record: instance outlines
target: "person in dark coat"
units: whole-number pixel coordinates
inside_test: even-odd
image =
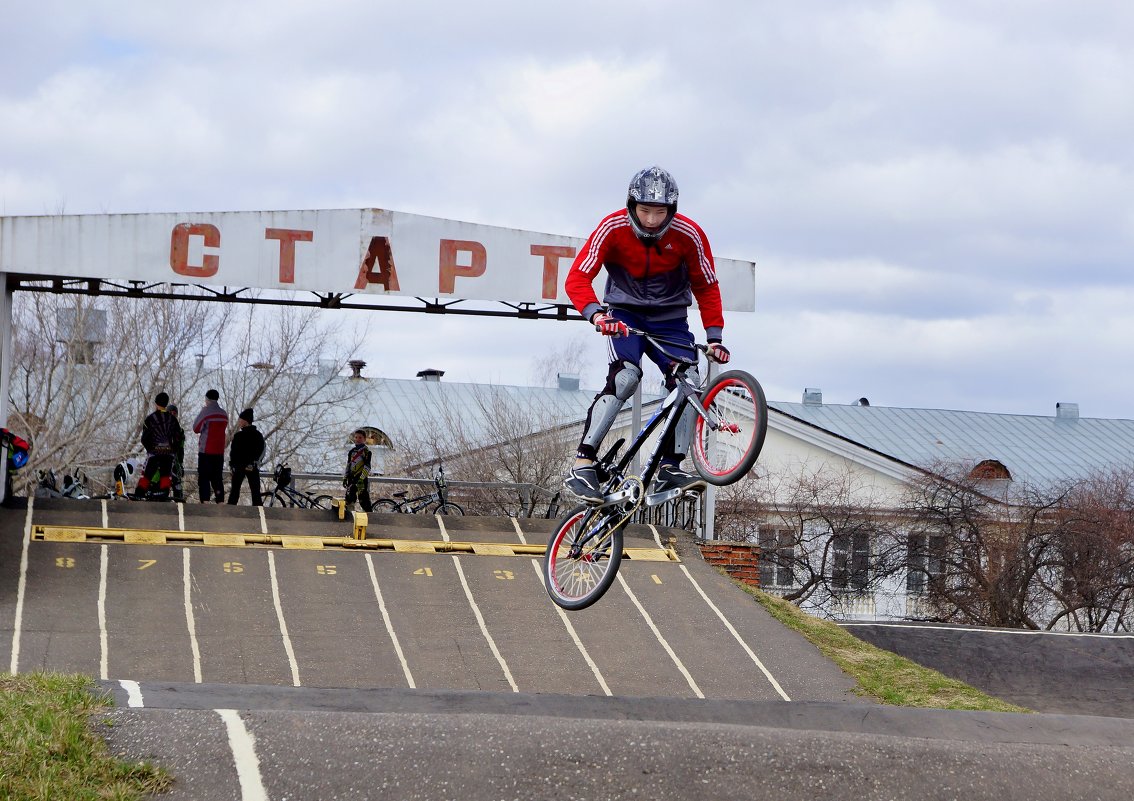
[[[148,497],[152,500],[168,500],[171,487],[175,451],[178,443],[184,441],[184,433],[175,415],[168,413],[169,397],[167,393],[161,391],[154,399],[156,410],[145,418],[142,429],[141,442],[148,455],[146,465],[135,489],[135,498],[142,499]],[[157,488],[151,488],[154,476],[157,476]]]
[[[254,413],[252,408],[247,408],[240,413],[237,424],[238,428],[231,442],[229,461],[232,472],[231,487],[227,503],[235,506],[238,502],[242,482],[247,479],[254,506],[262,506],[259,464],[265,449],[265,441],[263,435],[254,426]]]

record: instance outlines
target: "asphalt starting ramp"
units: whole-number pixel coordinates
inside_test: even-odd
[[[556,521],[369,514],[366,540],[355,539],[352,520],[339,521],[332,511],[191,505],[54,501],[0,512],[0,669],[74,671],[105,679],[315,687],[428,689],[648,697],[843,700],[852,683],[802,639],[776,624],[746,595],[704,562],[684,534],[640,525],[627,530],[628,557],[606,597],[587,610],[566,614],[547,599],[540,570],[543,548]]]

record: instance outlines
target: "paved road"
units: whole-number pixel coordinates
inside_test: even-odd
[[[481,546],[478,553],[436,553],[429,542],[542,543],[549,522],[372,516],[369,536],[400,541],[398,551],[316,546],[350,534],[350,522],[296,510],[52,501],[24,510],[0,510],[0,669],[80,671],[102,679],[120,700],[106,735],[114,750],[166,764],[180,778],[174,799],[347,798],[752,798],[1020,797],[1022,770],[1040,783],[1028,798],[1126,798],[1131,790],[1131,723],[1097,718],[968,715],[880,708],[857,700],[846,677],[800,637],[783,629],[680,541],[681,561],[648,561],[670,533],[635,527],[626,545],[643,548],[643,558],[624,562],[619,581],[599,604],[580,613],[560,614],[544,594],[535,559]],[[38,525],[304,536],[286,547],[41,540],[34,535]]]

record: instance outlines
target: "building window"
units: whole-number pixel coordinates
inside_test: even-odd
[[[758,536],[758,543],[761,549],[760,564],[760,585],[766,587],[792,587],[794,583],[793,565],[795,557],[795,532],[790,529],[774,529],[761,527]]]
[[[864,590],[869,583],[870,539],[869,532],[865,530],[857,530],[853,532],[839,532],[832,536],[832,558],[831,583],[834,588],[845,590]]]
[[[927,590],[930,582],[939,580],[945,573],[945,537],[941,535],[932,535],[921,533],[911,533],[908,537],[907,576],[907,592],[911,594],[924,594]]]

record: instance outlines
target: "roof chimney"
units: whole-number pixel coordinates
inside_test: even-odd
[[[1077,420],[1079,417],[1079,408],[1077,403],[1057,402],[1056,407],[1056,419],[1072,419]]]
[[[418,372],[417,376],[420,380],[430,382],[439,382],[445,371],[433,368],[429,368]]]
[[[580,389],[580,376],[577,374],[565,374],[561,373],[557,374],[558,390],[577,391]]]
[[[356,359],[348,361],[348,366],[351,368],[352,372],[350,379],[362,379],[361,371],[367,364],[364,360]]]
[[[804,388],[803,397],[802,401],[804,405],[822,405],[822,390],[818,388]]]

